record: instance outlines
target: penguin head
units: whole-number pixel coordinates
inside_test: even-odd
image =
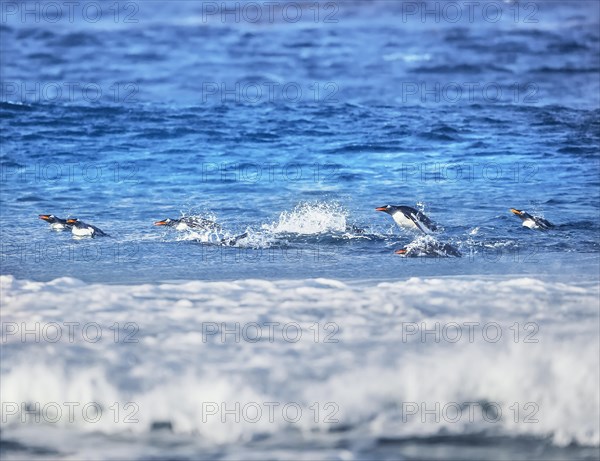
[[[67,224],[73,225],[77,223],[78,223],[78,219],[76,218],[68,218],[66,221]]]
[[[51,215],[39,215],[39,219],[45,220],[46,222],[51,223],[55,222],[56,218],[54,215],[50,214]]]
[[[154,225],[157,226],[168,226],[172,225],[173,222],[174,221],[169,218],[166,218],[166,219],[159,221],[154,222]]]
[[[377,211],[385,212],[389,214],[393,214],[396,211],[397,207],[390,205],[386,205],[379,207],[375,208],[376,212]]]
[[[521,218],[523,220],[524,220],[531,217],[530,216],[527,212],[513,208],[511,208],[510,211]]]

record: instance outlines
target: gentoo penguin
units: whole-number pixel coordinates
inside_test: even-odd
[[[218,231],[221,227],[216,223],[210,220],[204,218],[193,216],[189,216],[176,219],[167,218],[163,220],[154,222],[154,226],[163,226],[174,227],[177,231],[191,230],[196,229]]]
[[[67,223],[67,220],[61,219],[51,214],[49,215],[39,215],[39,219],[45,220],[46,222],[50,224],[50,228],[55,231],[62,231],[71,228],[71,225]]]
[[[524,211],[513,208],[511,208],[510,211],[519,217],[522,221],[522,225],[531,229],[542,230],[547,230],[556,226],[545,219],[540,217],[530,215],[530,214]]]
[[[400,248],[393,253],[406,257],[462,257],[461,253],[453,246],[447,243],[431,242],[427,242],[424,246],[409,248]]]
[[[72,235],[80,237],[86,237],[109,236],[105,232],[98,228],[94,226],[81,221],[75,218],[70,218],[72,219],[67,219],[67,224],[72,225]]]
[[[390,215],[399,226],[404,228],[413,230],[417,229],[426,234],[431,233],[437,229],[437,226],[425,215],[420,211],[408,206],[398,206],[386,205],[375,209],[375,210],[384,212]]]

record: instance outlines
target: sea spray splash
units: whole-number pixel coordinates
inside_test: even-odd
[[[262,229],[276,234],[283,233],[291,233],[305,235],[311,235],[329,232],[345,232],[347,228],[347,218],[348,212],[338,202],[316,202],[312,203],[304,202],[297,205],[291,212],[285,211],[280,214],[278,221],[271,224],[263,224]]]

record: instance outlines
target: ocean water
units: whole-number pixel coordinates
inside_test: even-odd
[[[0,452],[7,459],[597,459],[600,455],[599,334],[600,224],[600,8],[598,2],[249,2],[146,2],[78,3],[2,2],[0,14],[0,203],[2,334],[2,411]],[[441,227],[429,237],[398,228],[389,216],[374,209],[385,204],[415,206]],[[69,232],[53,232],[37,215],[76,217],[103,229],[110,237],[77,239]],[[156,220],[196,215],[218,222],[219,231],[181,231],[152,225]],[[510,207],[551,220],[556,227],[546,233],[525,229]],[[424,257],[421,252],[433,244],[452,244],[462,257]],[[97,421],[80,411],[86,404],[103,413]],[[405,246],[415,258],[393,254]],[[71,416],[67,402],[80,404]]]

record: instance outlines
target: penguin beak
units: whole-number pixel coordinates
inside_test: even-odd
[[[39,219],[41,219],[47,221],[50,219],[49,215],[39,215]]]
[[[522,212],[519,210],[512,208],[511,207],[510,211],[515,214],[517,215],[521,215]]]
[[[384,212],[388,210],[387,209],[386,207],[379,207],[375,208],[375,211],[380,211]]]
[[[67,224],[73,224],[78,220],[70,218],[66,220]]]
[[[157,226],[161,226],[166,225],[166,220],[160,220],[162,221],[158,221],[154,222],[154,225]]]
[[[405,255],[407,253],[407,249],[403,248],[404,249],[399,249],[394,252],[396,254],[401,255]]]

